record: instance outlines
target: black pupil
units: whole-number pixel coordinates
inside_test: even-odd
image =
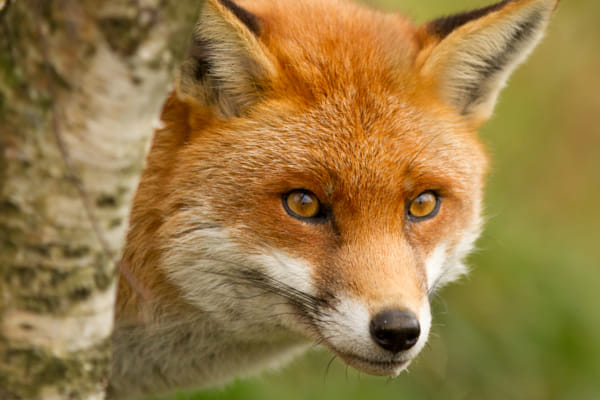
[[[292,194],[290,198],[294,205],[296,209],[295,211],[300,215],[308,218],[313,217],[317,214],[319,207],[318,201],[317,201],[312,193],[304,191],[297,191]]]
[[[313,201],[311,197],[305,193],[301,193],[300,196],[300,203],[302,207],[302,208],[306,208],[306,206],[311,204]]]

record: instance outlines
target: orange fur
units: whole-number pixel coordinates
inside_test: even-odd
[[[516,0],[474,21],[459,26],[445,38],[434,35],[428,25],[417,27],[399,15],[388,15],[341,0],[315,1],[251,0],[237,3],[259,20],[259,33],[253,32],[218,0],[209,0],[206,23],[216,23],[205,49],[219,63],[218,52],[228,52],[228,67],[210,65],[202,79],[213,79],[211,84],[194,83],[192,68],[199,68],[192,59],[183,67],[177,91],[170,95],[161,114],[164,127],[156,132],[132,209],[131,225],[123,262],[152,298],[143,300],[124,278],[119,285],[117,324],[124,326],[157,325],[164,321],[192,320],[207,311],[195,304],[202,291],[217,290],[211,286],[194,291],[179,280],[182,268],[174,260],[192,264],[199,253],[220,260],[224,255],[199,242],[193,256],[181,253],[195,247],[190,234],[204,228],[224,233],[224,240],[244,253],[228,263],[244,265],[246,257],[270,256],[273,249],[309,266],[310,288],[333,309],[343,296],[361,301],[372,316],[383,309],[400,308],[419,313],[432,287],[428,279],[427,262],[437,250],[459,263],[479,231],[483,182],[488,158],[474,130],[490,115],[475,103],[473,114],[457,108],[444,77],[458,67],[452,58],[470,36],[493,24],[508,29],[514,14],[526,19],[523,9],[536,7],[545,13],[550,0]],[[324,223],[314,224],[291,217],[282,206],[282,195],[296,188],[313,192],[333,216]],[[431,189],[442,198],[437,216],[420,222],[409,221],[405,211],[408,201]],[[326,340],[312,321],[290,329],[290,325],[308,320],[300,312],[286,329],[320,340],[352,365],[353,357]],[[233,313],[237,306],[224,301],[222,313]],[[484,86],[494,99],[501,85]],[[364,367],[372,373],[388,373]],[[486,97],[485,90],[472,94]]]

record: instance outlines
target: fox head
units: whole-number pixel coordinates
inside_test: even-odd
[[[398,15],[385,15],[342,0],[254,1],[206,0],[194,34],[189,56],[180,70],[175,91],[165,105],[162,118],[134,204],[124,260],[152,294],[182,315],[191,309],[214,320],[226,336],[245,343],[306,337],[322,344],[354,368],[376,375],[397,375],[423,348],[430,329],[430,294],[466,271],[462,262],[481,230],[482,191],[488,157],[475,131],[491,114],[499,92],[510,74],[539,41],[558,0],[515,0],[436,20],[417,27]]]

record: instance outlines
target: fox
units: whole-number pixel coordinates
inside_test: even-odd
[[[367,374],[394,377],[403,372],[425,346],[431,329],[431,297],[441,287],[467,273],[465,261],[483,227],[482,196],[490,158],[476,130],[491,117],[499,93],[514,70],[540,42],[559,0],[506,0],[482,8],[442,17],[417,25],[401,15],[385,13],[345,0],[205,0],[171,93],[166,99],[133,203],[118,287],[109,398],[125,398],[219,385],[269,369],[278,368],[316,344],[324,347],[348,365]]]

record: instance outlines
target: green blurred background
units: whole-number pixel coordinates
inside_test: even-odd
[[[370,377],[348,368],[336,359],[327,367],[332,356],[324,350],[316,350],[279,371],[237,382],[222,389],[190,395],[180,394],[167,399],[189,400],[224,399],[272,400],[319,399],[457,399],[600,400],[600,0],[562,0],[545,39],[526,63],[515,73],[502,94],[494,118],[479,131],[489,146],[493,162],[486,195],[487,227],[478,244],[479,249],[468,261],[474,267],[468,277],[442,290],[434,304],[434,325],[430,343],[409,370],[394,380]],[[399,11],[420,22],[442,15],[488,4],[485,0],[373,0],[365,2],[382,9]]]

